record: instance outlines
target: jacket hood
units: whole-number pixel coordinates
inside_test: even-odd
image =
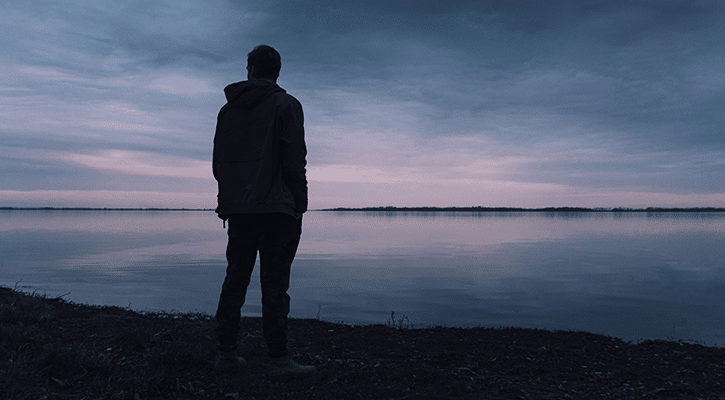
[[[235,83],[228,85],[224,90],[228,103],[231,107],[238,108],[253,108],[271,95],[277,92],[286,92],[275,83],[263,80],[249,80]]]

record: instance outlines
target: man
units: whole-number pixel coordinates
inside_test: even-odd
[[[301,104],[276,84],[281,66],[281,58],[276,49],[262,44],[248,54],[247,80],[229,85],[224,89],[227,101],[218,114],[213,153],[213,174],[218,183],[218,214],[228,225],[227,268],[216,315],[219,353],[216,366],[221,369],[242,366],[246,360],[236,355],[241,310],[257,255],[259,251],[263,314],[263,330],[273,371],[277,375],[303,375],[316,372],[314,366],[301,366],[289,358],[287,346],[287,318],[290,300],[287,291],[289,286],[290,270],[300,239],[303,213],[307,210],[306,147],[304,139],[303,114]]]

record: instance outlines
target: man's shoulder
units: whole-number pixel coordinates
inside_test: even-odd
[[[300,103],[299,102],[296,97],[295,97],[287,92],[286,90],[282,89],[282,90],[275,93],[275,95],[279,97],[281,99],[285,99],[283,100],[296,103]]]
[[[301,104],[297,98],[290,94],[285,91],[281,91],[274,94],[278,97],[277,98],[278,104],[285,106],[290,106],[294,108],[302,108]]]

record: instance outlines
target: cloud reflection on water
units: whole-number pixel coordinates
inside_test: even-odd
[[[292,271],[292,317],[314,318],[351,323],[386,323],[392,312],[416,325],[485,326],[519,326],[585,330],[636,340],[643,338],[668,338],[697,340],[720,345],[725,344],[725,318],[721,311],[725,303],[725,214],[501,213],[411,213],[311,212],[305,216],[302,243]],[[54,296],[70,292],[66,299],[85,303],[127,306],[140,310],[197,311],[213,314],[225,267],[226,234],[213,212],[87,212],[0,211],[0,285],[11,286],[22,279],[21,286]],[[261,314],[258,272],[256,268],[243,314],[256,316]]]

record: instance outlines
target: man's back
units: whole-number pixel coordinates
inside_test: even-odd
[[[306,147],[304,142],[303,113],[300,103],[273,82],[266,80],[249,80],[232,84],[225,88],[227,103],[219,112],[214,143],[213,166],[214,175],[219,184],[218,206],[217,211],[222,218],[231,214],[282,212],[298,217],[307,210],[307,182],[305,177]]]

